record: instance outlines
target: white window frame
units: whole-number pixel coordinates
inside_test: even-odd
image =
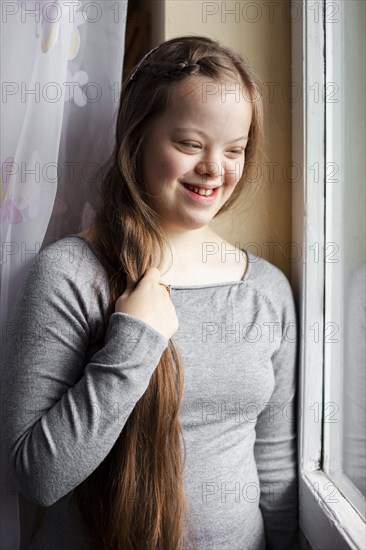
[[[322,441],[323,417],[329,402],[328,387],[324,385],[326,374],[324,360],[327,355],[323,342],[325,297],[323,283],[325,276],[324,252],[326,248],[325,237],[325,189],[326,159],[325,142],[326,130],[324,92],[326,84],[325,70],[324,3],[335,6],[340,1],[316,0],[292,0],[293,8],[292,49],[292,80],[302,91],[302,102],[293,103],[293,121],[292,134],[293,162],[302,167],[302,179],[293,186],[293,241],[302,244],[302,262],[293,263],[293,276],[294,290],[299,306],[299,328],[301,336],[299,350],[299,412],[298,417],[299,497],[300,529],[314,549],[330,550],[351,548],[357,550],[365,550],[365,522],[346,497],[338,488],[336,482],[321,470],[323,448]],[[327,73],[329,78],[330,61],[327,57]],[[331,45],[327,39],[327,52],[329,56]],[[333,30],[327,25],[327,38]],[[318,101],[314,100],[319,89]],[[328,9],[327,14],[335,12]]]

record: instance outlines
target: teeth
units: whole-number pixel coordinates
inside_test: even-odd
[[[193,191],[198,194],[208,196],[212,194],[213,192],[213,190],[212,189],[208,189],[196,188],[194,186],[187,184],[185,185],[192,191]]]

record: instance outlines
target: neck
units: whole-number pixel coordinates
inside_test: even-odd
[[[180,273],[187,271],[187,266],[202,266],[202,259],[208,251],[215,250],[215,244],[221,242],[222,238],[218,235],[207,225],[196,230],[180,230],[178,229],[170,230],[165,229],[165,233],[173,255],[172,262],[171,261],[170,251],[167,251],[166,264],[160,268],[163,274],[172,273],[172,269]]]
[[[173,253],[179,252],[179,255],[185,254],[191,256],[197,253],[200,254],[204,243],[221,240],[219,236],[207,225],[206,226],[193,230],[178,230],[170,229],[165,231],[169,243]]]

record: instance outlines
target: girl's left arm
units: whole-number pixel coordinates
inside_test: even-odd
[[[272,357],[272,362],[275,380],[274,390],[269,401],[258,417],[256,427],[256,440],[254,448],[254,452],[261,489],[260,498],[260,505],[265,527],[267,550],[297,550],[298,546],[298,494],[296,414],[297,378],[297,323],[294,300],[291,288],[287,280],[283,275],[281,283],[276,288],[277,293],[276,301],[281,304],[280,315],[281,319],[282,337],[280,346]]]

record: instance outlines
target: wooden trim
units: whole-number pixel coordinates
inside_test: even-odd
[[[150,12],[146,10],[134,10],[128,18],[126,26],[125,45],[125,52],[123,70],[123,83],[132,69],[141,58],[144,52],[144,49],[149,41],[151,29],[151,19]]]

